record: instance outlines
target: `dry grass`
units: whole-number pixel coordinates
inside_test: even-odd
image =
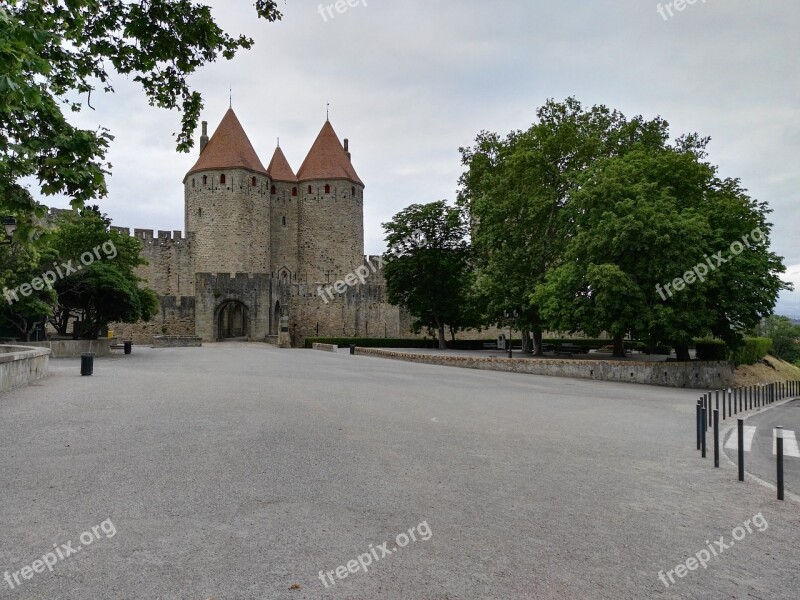
[[[800,380],[800,368],[794,366],[770,355],[767,355],[762,362],[754,365],[743,365],[737,368],[735,372],[735,384],[738,386],[747,386],[762,383],[769,383],[790,380]]]

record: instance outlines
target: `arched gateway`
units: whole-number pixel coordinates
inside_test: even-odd
[[[235,300],[229,300],[220,305],[217,311],[217,335],[218,339],[223,340],[246,339],[249,335],[249,312],[247,306],[242,302]]]

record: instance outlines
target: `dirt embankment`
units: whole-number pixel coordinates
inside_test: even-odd
[[[761,362],[754,365],[743,365],[737,368],[735,372],[735,381],[737,386],[747,386],[762,383],[769,383],[790,380],[800,380],[800,368],[794,366],[769,354]]]

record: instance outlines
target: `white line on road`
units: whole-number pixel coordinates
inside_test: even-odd
[[[795,432],[790,430],[784,430],[783,436],[784,440],[783,446],[784,450],[784,456],[789,457],[796,457],[800,458],[800,448],[798,448],[798,443],[795,436]],[[777,438],[775,430],[773,428],[773,455],[777,454],[777,444],[776,440]]]
[[[743,426],[744,447],[744,451],[749,452],[751,451],[752,442],[756,431],[756,426]],[[725,449],[738,449],[738,432],[734,428],[725,445]]]

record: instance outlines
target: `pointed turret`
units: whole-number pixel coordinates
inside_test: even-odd
[[[295,183],[299,180],[291,168],[279,145],[275,151],[271,161],[267,169],[267,173],[273,181],[280,182],[286,182]]]
[[[297,178],[301,181],[320,180],[332,180],[343,179],[364,186],[352,165],[349,155],[342,145],[330,122],[327,120],[297,174]]]
[[[232,109],[228,110],[210,140],[202,147],[199,159],[186,175],[205,170],[245,169],[254,173],[267,175],[267,171],[258,157],[249,139]]]

